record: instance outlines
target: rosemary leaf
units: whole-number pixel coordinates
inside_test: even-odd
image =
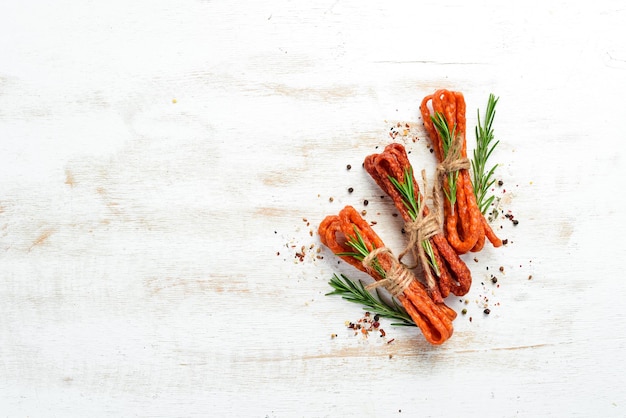
[[[328,283],[334,290],[325,295],[339,295],[345,300],[362,305],[364,310],[368,310],[382,317],[401,321],[397,323],[392,323],[392,325],[415,326],[414,322],[410,316],[402,306],[394,299],[389,303],[384,299],[378,289],[376,289],[376,296],[367,290],[361,281],[356,282],[341,274],[339,278],[335,273]]]
[[[494,200],[494,196],[489,196],[489,188],[495,183],[494,174],[495,170],[498,165],[496,164],[488,170],[486,168],[488,159],[500,141],[494,141],[494,131],[492,126],[495,116],[495,107],[499,98],[496,98],[493,94],[489,94],[487,106],[484,119],[484,126],[481,122],[480,112],[478,109],[478,123],[475,130],[477,144],[473,154],[473,160],[471,160],[473,185],[477,203],[482,213],[485,214]]]

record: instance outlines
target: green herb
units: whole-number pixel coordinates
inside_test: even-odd
[[[452,131],[448,126],[447,122],[443,114],[437,111],[434,116],[430,116],[438,133],[442,140],[444,159],[447,157],[456,135],[456,125],[453,126]],[[452,207],[454,207],[456,200],[456,195],[458,175],[458,171],[448,173],[448,191],[444,187],[444,192]]]
[[[405,169],[403,175],[403,182],[401,183],[396,179],[389,175],[388,177],[390,181],[398,191],[402,197],[402,201],[407,210],[410,217],[414,221],[422,210],[422,201],[421,196],[418,192],[416,197],[413,181],[413,172],[411,166],[410,168]],[[440,277],[440,272],[435,258],[432,246],[429,240],[423,240],[421,244],[429,260],[429,264],[433,269],[436,275]]]
[[[488,196],[488,191],[495,181],[493,177],[497,164],[492,167],[487,171],[486,168],[487,161],[496,147],[499,143],[499,141],[492,143],[494,139],[494,132],[492,126],[495,115],[495,109],[498,99],[490,93],[485,114],[484,125],[481,124],[480,111],[477,111],[478,115],[478,124],[475,129],[477,145],[473,153],[472,167],[474,191],[479,208],[484,215],[495,198],[493,195]]]
[[[389,304],[382,296],[378,288],[376,290],[376,295],[368,291],[360,280],[356,283],[341,273],[341,278],[334,274],[329,283],[334,290],[326,295],[341,295],[343,299],[364,306],[364,310],[372,311],[375,314],[391,319],[401,321],[397,323],[392,323],[392,325],[415,326],[414,322],[401,304],[394,299]]]
[[[338,256],[345,256],[352,257],[359,261],[362,261],[369,255],[370,251],[364,241],[362,236],[358,230],[355,225],[354,229],[355,235],[348,237],[348,241],[346,243],[351,247],[355,249],[355,252],[344,252],[335,254]],[[372,267],[382,278],[386,278],[386,273],[376,258],[372,262]]]

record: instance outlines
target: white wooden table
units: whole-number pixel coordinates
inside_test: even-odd
[[[574,6],[566,2],[441,2],[271,1],[260,2],[172,1],[5,2],[0,8],[0,417],[179,417],[234,416],[266,417],[461,416],[473,417],[626,416],[626,331],[623,199],[626,75],[626,10],[622,2],[602,0]],[[500,144],[496,150],[499,208],[519,221],[517,226],[502,216],[492,224],[507,246],[464,256],[474,275],[469,296],[447,300],[459,314],[453,337],[441,347],[430,347],[416,328],[399,328],[382,319],[386,337],[354,335],[344,324],[364,315],[360,307],[326,295],[334,272],[368,280],[321,247],[316,230],[321,219],[348,204],[367,211],[366,217],[391,248],[400,249],[404,241],[394,209],[361,167],[362,159],[393,141],[388,133],[399,123],[411,127],[394,139],[406,144],[413,166],[433,173],[434,164],[417,109],[421,98],[440,87],[463,91],[467,100],[469,133],[490,92],[499,96],[495,128]]]

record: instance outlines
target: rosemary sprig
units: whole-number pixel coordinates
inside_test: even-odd
[[[404,308],[393,298],[390,304],[383,298],[378,288],[376,290],[376,296],[367,290],[361,281],[356,282],[341,274],[341,278],[334,274],[329,283],[334,290],[325,295],[341,295],[343,299],[364,306],[363,310],[368,310],[382,317],[401,321],[397,323],[392,323],[392,325],[415,326],[414,322]]]
[[[359,261],[362,261],[369,255],[370,251],[364,241],[362,236],[358,230],[355,225],[354,229],[355,235],[347,237],[348,239],[346,244],[355,249],[355,252],[344,252],[335,254],[338,256],[345,256],[352,257]],[[382,278],[386,278],[386,273],[376,258],[372,262],[372,267]],[[375,249],[374,243],[372,244],[374,248]]]
[[[402,197],[402,201],[407,210],[410,217],[414,221],[422,210],[422,202],[421,195],[418,193],[416,197],[413,181],[413,174],[412,167],[409,167],[404,170],[403,177],[404,181],[402,183],[391,176],[388,177],[390,181],[398,191]],[[421,244],[428,257],[430,265],[437,276],[440,277],[440,272],[434,254],[432,246],[429,240],[423,240]]]
[[[497,98],[490,93],[485,114],[484,126],[481,124],[480,111],[477,109],[478,117],[478,124],[475,129],[477,145],[473,153],[472,168],[474,191],[479,208],[484,215],[496,196],[488,196],[488,190],[494,184],[495,180],[493,176],[495,170],[498,165],[496,164],[486,172],[486,164],[488,159],[500,141],[493,143],[494,137],[494,132],[492,126],[495,115],[495,107],[499,98]]]
[[[442,140],[443,150],[444,154],[443,156],[444,160],[447,156],[454,139],[456,136],[456,125],[453,126],[451,131],[448,126],[447,122],[443,114],[437,111],[434,116],[430,116],[438,133]],[[443,189],[446,196],[452,207],[454,207],[456,200],[456,195],[458,175],[458,171],[448,173],[448,190]]]

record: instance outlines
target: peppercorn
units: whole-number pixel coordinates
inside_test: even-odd
[[[519,221],[516,219],[515,218],[512,222],[514,226],[518,225]]]
[[[348,171],[349,170],[352,168],[350,164],[349,163],[346,167]]]
[[[501,180],[498,181],[498,186],[502,186],[503,185],[503,181]]]
[[[349,189],[348,187],[348,192],[351,193],[355,190],[351,187]]]
[[[467,312],[467,309],[464,308],[461,312],[464,316]]]
[[[363,206],[367,206],[369,204],[368,200],[364,200],[363,204],[365,205]]]
[[[489,308],[485,308],[483,312],[487,315],[491,314],[490,313],[490,309]]]
[[[494,284],[498,282],[496,281],[498,281],[496,277],[494,277],[496,276],[492,277],[491,281],[493,282],[491,283],[495,283]]]
[[[374,317],[374,321],[378,322],[380,318],[380,315],[376,314]]]

